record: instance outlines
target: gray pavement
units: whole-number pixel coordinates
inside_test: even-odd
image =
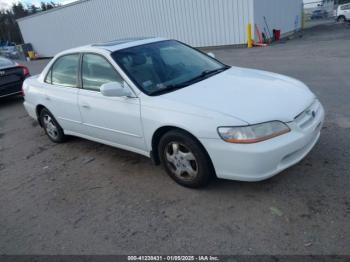
[[[216,180],[207,188],[200,190],[192,190],[177,186],[160,167],[153,166],[150,160],[136,154],[77,138],[71,138],[67,143],[58,145],[51,143],[40,128],[26,115],[20,98],[5,99],[0,101],[0,254],[185,254],[213,253],[218,254],[350,254],[350,70],[350,25],[321,25],[305,31],[303,37],[265,48],[245,49],[225,49],[213,50],[218,58],[230,65],[256,68],[284,74],[297,78],[307,83],[324,105],[327,112],[327,117],[320,141],[311,153],[300,163],[268,181],[253,183]],[[37,61],[28,64],[33,74],[39,72],[47,61]]]

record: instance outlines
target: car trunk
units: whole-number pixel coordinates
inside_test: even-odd
[[[21,90],[22,83],[25,77],[23,68],[21,67],[15,66],[17,67],[13,67],[4,69],[0,69],[0,97],[5,96],[11,94],[20,92]]]

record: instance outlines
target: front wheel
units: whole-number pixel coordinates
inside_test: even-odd
[[[181,185],[193,188],[198,188],[207,185],[214,173],[210,160],[202,146],[192,137],[184,132],[176,130],[174,130],[165,134],[160,141],[158,151],[163,166],[171,178]]]
[[[41,110],[40,115],[40,122],[50,140],[56,143],[61,143],[65,141],[66,137],[64,134],[63,130],[50,112],[45,108]]]

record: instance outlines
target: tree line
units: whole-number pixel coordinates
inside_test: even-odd
[[[11,8],[7,10],[0,10],[0,42],[2,43],[6,42],[18,44],[22,44],[23,41],[18,24],[15,20],[21,18],[40,12],[46,11],[54,8],[60,5],[52,1],[48,3],[41,2],[40,7],[33,5],[26,6],[19,2],[13,4]]]

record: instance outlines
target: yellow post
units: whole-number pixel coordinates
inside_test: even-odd
[[[28,51],[28,55],[30,59],[34,59],[35,58],[35,54],[34,51]]]
[[[252,24],[248,23],[247,28],[247,46],[248,48],[252,48],[253,47],[252,34],[252,30],[251,25]]]

